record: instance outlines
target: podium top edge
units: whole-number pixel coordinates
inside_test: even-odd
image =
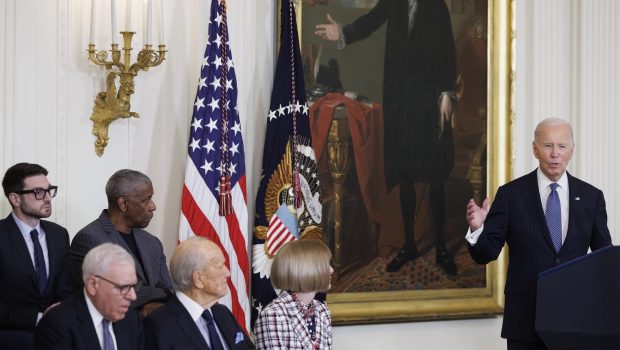
[[[543,271],[538,274],[538,279],[539,279],[558,270],[563,269],[571,265],[577,264],[584,260],[592,258],[599,255],[605,254],[610,251],[615,250],[620,251],[620,246],[611,245],[596,250],[588,254],[579,257],[556,266],[547,270]]]

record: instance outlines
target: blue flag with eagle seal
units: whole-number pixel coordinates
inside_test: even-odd
[[[267,122],[261,179],[256,201],[256,213],[252,244],[252,322],[256,319],[259,311],[277,296],[271,284],[270,273],[273,258],[278,249],[287,242],[296,239],[322,239],[323,235],[321,224],[322,207],[316,159],[312,146],[308,110],[305,94],[302,63],[297,33],[294,7],[291,1],[282,0],[281,7],[280,45]]]

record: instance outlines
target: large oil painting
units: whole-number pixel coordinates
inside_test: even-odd
[[[296,5],[307,95],[311,105],[311,124],[323,199],[323,238],[333,251],[335,273],[327,299],[336,324],[364,323],[479,316],[501,312],[505,257],[487,266],[477,265],[469,256],[464,238],[466,232],[465,205],[470,198],[480,201],[487,196],[492,197],[497,186],[507,181],[510,171],[510,129],[512,86],[512,10],[510,0],[303,0]]]

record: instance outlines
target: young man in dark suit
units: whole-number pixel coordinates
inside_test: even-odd
[[[223,343],[231,350],[255,349],[254,345],[239,325],[226,305],[220,305],[217,301],[228,293],[227,283],[231,273],[226,266],[224,255],[216,244],[202,237],[192,237],[179,244],[171,259],[170,269],[177,292],[168,303],[148,316],[144,321],[146,343],[147,349],[177,349],[182,350],[201,349],[224,350]]]
[[[505,290],[505,303],[502,336],[507,339],[507,349],[512,350],[547,349],[535,330],[537,278],[538,273],[575,258],[587,254],[589,248],[595,250],[612,244],[607,224],[606,206],[602,191],[570,175],[566,170],[573,153],[574,146],[572,128],[566,121],[556,118],[548,118],[539,123],[534,133],[533,152],[539,163],[538,169],[500,187],[489,211],[489,198],[485,199],[481,208],[472,200],[468,203],[466,216],[470,231],[466,237],[470,254],[477,263],[485,264],[497,258],[505,243],[509,246],[509,262]]]
[[[143,317],[166,301],[173,293],[172,281],[167,266],[162,244],[158,238],[143,229],[148,226],[156,207],[152,198],[154,194],[152,183],[147,176],[137,171],[123,168],[112,175],[106,185],[106,193],[108,201],[108,209],[103,211],[99,217],[78,232],[71,242],[70,255],[70,264],[74,282],[81,286],[81,267],[84,256],[91,249],[103,243],[108,242],[114,243],[126,249],[135,260],[138,279],[143,284],[132,307],[137,309]]]
[[[84,260],[83,267],[83,278],[84,288],[64,301],[43,317],[35,333],[35,349],[42,350],[100,349],[105,350],[139,350],[144,348],[141,320],[135,310],[130,308],[130,303],[135,300],[139,287],[133,258],[120,246],[110,243],[105,243],[89,251]]]
[[[43,315],[72,293],[68,265],[69,253],[69,237],[66,229],[54,223],[41,219],[50,217],[52,210],[51,202],[57,191],[57,187],[51,185],[47,178],[48,171],[38,164],[18,163],[9,168],[6,172],[2,182],[4,193],[12,206],[12,213],[0,221],[0,344],[7,349],[25,349],[32,348],[32,332]]]

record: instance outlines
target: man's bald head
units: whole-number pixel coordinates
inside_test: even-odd
[[[188,239],[180,243],[175,250],[170,263],[170,272],[176,289],[183,291],[187,291],[195,287],[194,272],[198,272],[203,273],[213,267],[224,263],[225,259],[221,249],[213,242],[203,237],[196,236]],[[225,277],[229,276],[228,269]]]

